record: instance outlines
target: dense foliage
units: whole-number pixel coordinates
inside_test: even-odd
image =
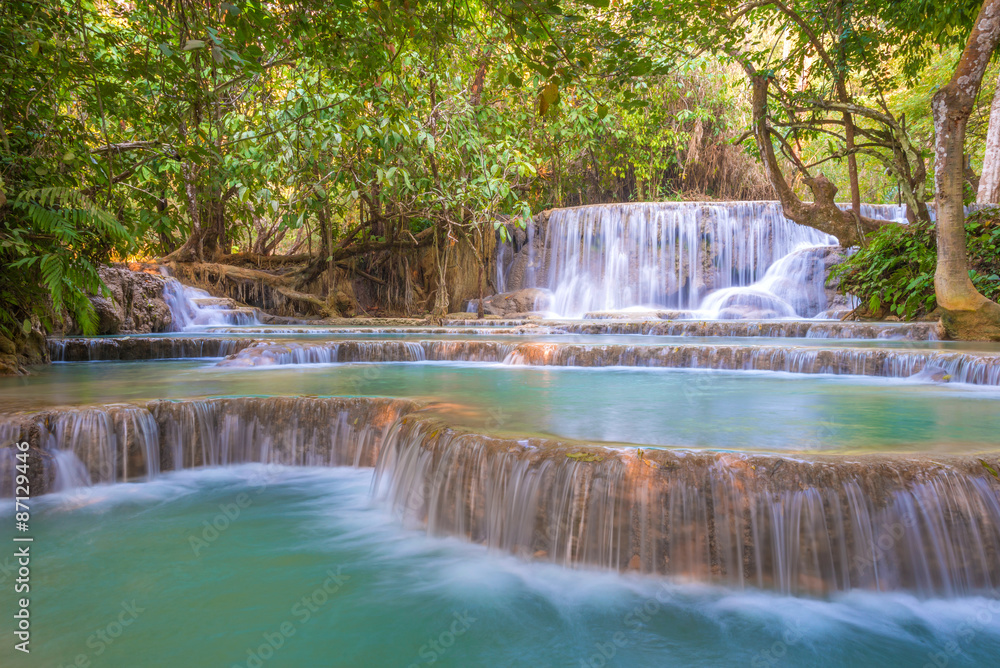
[[[480,0],[464,3],[393,0],[155,0],[54,0],[0,5],[0,266],[1,329],[8,331],[65,310],[88,331],[95,322],[86,294],[101,289],[96,266],[105,261],[168,256],[178,261],[285,255],[304,259],[301,288],[334,267],[383,281],[399,270],[385,255],[420,247],[433,247],[442,273],[450,246],[465,242],[482,258],[495,225],[545,207],[628,200],[771,198],[771,184],[746,141],[750,117],[748,67],[772,80],[768,111],[792,184],[822,168],[839,178],[852,160],[860,160],[866,199],[926,199],[928,139],[906,123],[906,92],[965,38],[976,2],[755,3],[640,0]],[[853,105],[856,142],[845,138],[844,104]]]
[[[308,278],[330,264],[372,270],[371,254],[463,237],[484,242],[476,226],[550,206],[600,201],[698,196],[742,198],[766,196],[766,183],[744,154],[729,143],[744,122],[723,68],[701,59],[617,72],[635,51],[588,44],[580,13],[558,12],[552,4],[358,2],[125,2],[118,0],[59,0],[47,3],[5,3],[0,13],[4,81],[0,175],[7,205],[0,208],[0,255],[5,329],[64,308],[88,330],[94,320],[84,293],[100,288],[95,266],[102,261],[169,255],[176,259],[209,259],[231,254],[305,253],[315,258]]]
[[[841,289],[860,299],[860,307],[872,316],[883,317],[889,314],[908,320],[932,313],[937,307],[934,291],[934,276],[937,259],[934,228],[926,225],[887,226],[871,237],[867,246],[852,255],[832,271],[831,280],[839,280]],[[1000,298],[1000,208],[988,207],[969,214],[966,225],[971,280],[981,293],[994,301]]]

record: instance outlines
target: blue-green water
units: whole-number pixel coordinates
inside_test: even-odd
[[[628,334],[574,334],[549,332],[543,327],[536,332],[523,327],[520,334],[508,333],[512,328],[468,327],[451,329],[443,334],[442,328],[404,327],[390,328],[388,332],[374,327],[340,328],[334,327],[272,326],[246,327],[212,327],[189,330],[178,333],[159,333],[134,335],[138,338],[251,338],[257,340],[314,342],[323,341],[366,340],[420,341],[425,340],[455,341],[471,339],[513,343],[538,342],[573,344],[642,345],[689,345],[693,344],[716,345],[720,344],[803,347],[808,348],[823,347],[906,350],[929,350],[995,353],[1000,351],[1000,343],[953,341],[917,341],[897,339],[852,339],[794,338],[759,336],[751,337],[683,336]],[[71,338],[124,338],[112,336],[98,337],[66,337]]]
[[[0,666],[67,667],[80,657],[90,665],[115,667],[238,666],[566,666],[994,666],[1000,649],[1000,601],[984,598],[921,601],[907,594],[850,593],[825,600],[787,597],[529,563],[453,539],[432,538],[403,528],[369,496],[370,471],[347,469],[297,469],[245,466],[168,474],[155,482],[86,489],[35,500],[31,603],[33,638],[29,657],[13,652],[10,615],[0,623]],[[10,558],[2,570],[4,609],[10,609]],[[4,507],[0,538],[9,544],[10,511]]]
[[[1000,388],[845,376],[829,376],[756,372],[628,368],[514,367],[495,364],[415,363],[309,365],[243,369],[216,367],[214,360],[74,363],[50,365],[29,378],[0,378],[0,401],[8,408],[26,409],[57,405],[241,395],[338,395],[404,397],[435,403],[455,423],[492,431],[539,434],[584,440],[650,445],[767,451],[901,451],[974,452],[997,449],[1000,444]]]
[[[81,488],[32,500],[32,654],[14,652],[11,615],[0,615],[0,666],[222,667],[309,666],[807,666],[984,666],[1000,664],[1000,592],[984,592],[984,597],[920,599],[907,593],[856,591],[821,600],[529,562],[454,538],[432,537],[399,521],[371,493],[371,469],[297,469],[248,465],[168,473],[152,482]],[[203,360],[67,363],[40,368],[27,378],[0,378],[0,405],[4,412],[57,406],[225,396],[371,396],[412,398],[429,404],[450,422],[489,432],[550,435],[586,441],[742,451],[813,452],[994,452],[1000,448],[1000,388],[849,376],[673,369],[540,367],[444,362],[319,364],[225,369]],[[927,342],[489,334],[476,339],[641,345],[719,344],[995,351],[996,346]],[[470,339],[470,334],[327,332],[263,335],[248,327],[243,335],[278,340]],[[13,548],[0,553],[0,609],[13,610]],[[0,504],[0,540],[11,546],[12,502]]]

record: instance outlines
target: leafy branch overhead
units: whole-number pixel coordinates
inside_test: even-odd
[[[179,0],[127,4],[76,0],[6,4],[0,12],[3,97],[0,101],[0,296],[13,307],[0,314],[0,327],[13,332],[33,317],[67,312],[89,332],[95,324],[86,294],[100,292],[100,262],[161,258],[260,265],[276,255],[296,259],[286,278],[295,291],[326,290],[330,271],[349,272],[378,286],[376,293],[410,295],[413,267],[399,258],[414,248],[434,249],[434,271],[443,275],[459,242],[483,264],[496,237],[506,241],[536,210],[594,202],[693,198],[788,200],[791,216],[828,182],[869,201],[904,200],[923,219],[929,195],[930,87],[942,82],[978,11],[975,3],[664,2],[660,0],[483,0],[461,3],[366,0],[354,3],[313,0],[269,3]],[[878,298],[909,315],[931,307],[919,282],[900,306],[890,293]],[[848,239],[869,222],[829,208],[824,210]]]

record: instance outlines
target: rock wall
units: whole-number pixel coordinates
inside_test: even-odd
[[[24,375],[28,373],[27,366],[46,363],[49,359],[46,347],[45,337],[36,321],[34,327],[26,334],[20,331],[14,332],[10,337],[0,334],[0,375]]]
[[[100,266],[99,274],[111,294],[90,296],[98,321],[96,333],[101,335],[150,333],[169,331],[172,322],[170,310],[163,298],[164,279],[151,266],[135,265]],[[27,367],[50,362],[45,332],[40,320],[34,318],[29,332],[17,331],[8,336],[0,335],[0,375],[23,375],[28,373]],[[51,317],[57,334],[78,335],[83,333],[82,327],[65,311],[60,317]]]
[[[125,265],[102,266],[99,271],[102,280],[110,290],[110,297],[96,296],[89,297],[98,317],[98,334],[147,333],[169,331],[171,323],[171,312],[163,298],[164,277],[148,268],[131,268]],[[66,334],[83,334],[82,329],[74,322]]]

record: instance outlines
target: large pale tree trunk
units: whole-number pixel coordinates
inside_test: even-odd
[[[934,95],[932,105],[936,135],[935,142],[935,173],[938,257],[935,278],[935,290],[938,303],[944,311],[942,320],[950,336],[955,338],[1000,340],[1000,306],[980,294],[969,279],[963,197],[964,171],[964,143],[967,124],[987,66],[1000,39],[1000,0],[986,0],[981,8],[971,35],[949,83]]]
[[[998,78],[997,88],[992,101],[982,172],[980,179],[977,196],[977,204],[1000,204],[1000,78]]]

